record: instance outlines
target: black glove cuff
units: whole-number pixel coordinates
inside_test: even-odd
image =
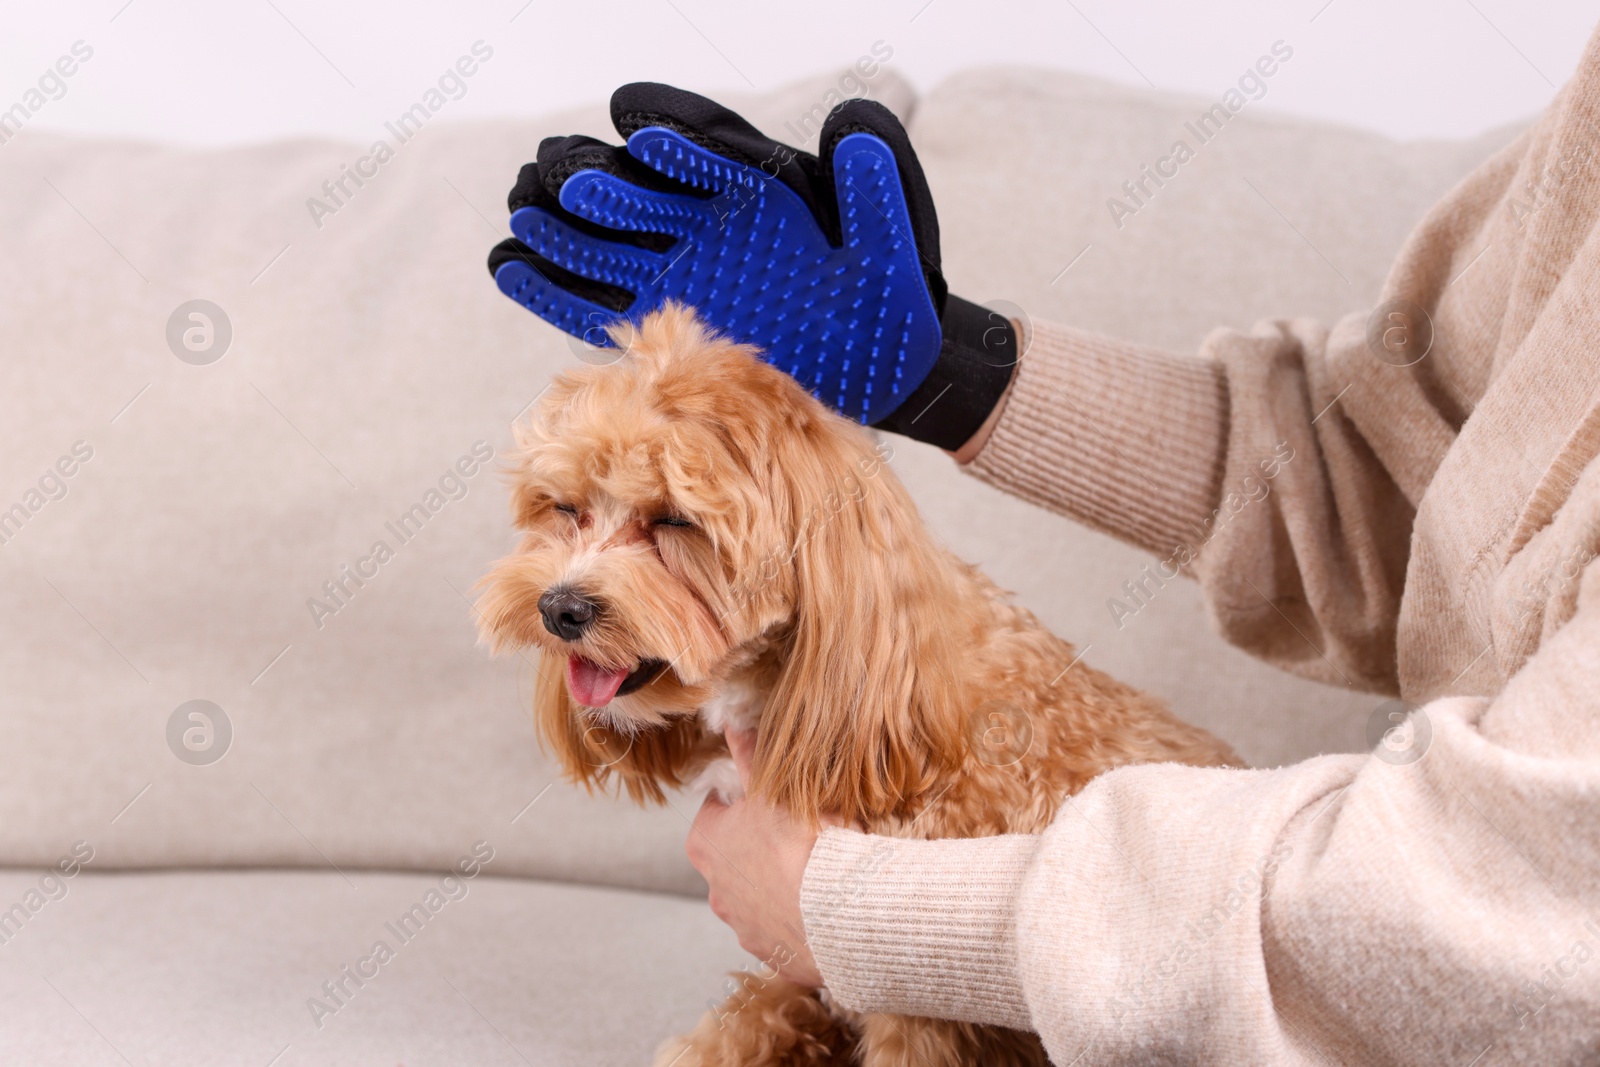
[[[956,452],[979,430],[1006,391],[1018,361],[1019,341],[1008,317],[949,293],[941,320],[943,343],[937,360],[926,378],[898,409],[872,426]]]

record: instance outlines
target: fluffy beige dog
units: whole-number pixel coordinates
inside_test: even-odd
[[[1174,718],[1159,702],[1095,670],[978,572],[936,543],[865,429],[835,415],[753,350],[714,335],[687,309],[670,305],[614,337],[623,354],[613,365],[581,367],[558,376],[518,435],[512,510],[523,541],[484,578],[480,609],[486,637],[495,648],[535,646],[545,657],[534,708],[540,732],[572,778],[593,786],[619,782],[636,801],[655,801],[702,776],[729,792],[722,728],[732,724],[758,730],[750,789],[808,819],[830,812],[878,834],[930,838],[1038,831],[1070,794],[1110,767],[1137,762],[1238,763],[1224,743]],[[850,1012],[769,972],[741,977],[739,990],[690,1034],[664,1045],[658,1062],[678,1067],[852,1063],[883,1067],[1044,1064],[1045,1052],[1033,1034],[961,1023]]]

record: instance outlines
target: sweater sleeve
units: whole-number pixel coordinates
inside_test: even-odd
[[[1396,627],[1416,506],[1489,375],[1497,333],[1484,327],[1506,306],[1513,253],[1469,271],[1487,241],[1511,249],[1522,238],[1505,207],[1517,168],[1530,151],[1526,135],[1481,167],[1432,210],[1402,250],[1376,309],[1345,317],[1331,327],[1308,320],[1268,321],[1247,330],[1216,329],[1195,354],[1167,352],[1041,321],[1024,329],[1022,358],[993,434],[965,469],[983,480],[1155,554],[1167,573],[1186,572],[1201,581],[1215,626],[1228,641],[1285,669],[1326,683],[1385,693],[1397,692]],[[1414,354],[1428,326],[1425,360]],[[1393,313],[1405,327],[1384,331]]]
[[[802,902],[808,939],[830,991],[849,1009],[945,1017],[1036,1029],[1056,1063],[1138,1064],[1470,1063],[1493,1047],[1505,1062],[1593,1063],[1600,1004],[1600,917],[1593,893],[1600,867],[1600,564],[1588,566],[1575,616],[1540,648],[1496,699],[1445,697],[1417,710],[1398,746],[1378,755],[1324,757],[1279,770],[1247,771],[1160,764],[1120,768],[1094,779],[1038,836],[909,842],[831,829],[819,840],[806,874]]]

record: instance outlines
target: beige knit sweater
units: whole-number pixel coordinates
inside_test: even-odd
[[[846,1006],[1035,1028],[1058,1064],[1600,1064],[1600,564],[1600,117],[1600,46],[1592,40],[1579,72],[1533,129],[1467,179],[1421,223],[1390,273],[1381,309],[1327,326],[1296,319],[1213,333],[1196,359],[1037,324],[996,433],[971,466],[977,476],[1168,558],[1188,544],[1217,625],[1232,643],[1309,677],[1397,696],[1421,709],[1372,755],[1322,757],[1278,770],[1232,771],[1161,765],[1116,769],[1088,785],[1041,835],[921,843],[827,830],[807,866],[802,902],[809,941],[831,992]],[[1286,440],[1294,449],[1264,497],[1239,507],[1266,459]]]

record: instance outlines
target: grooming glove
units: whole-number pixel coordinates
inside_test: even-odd
[[[1016,363],[1017,340],[1007,318],[948,293],[940,268],[938,221],[925,177],[904,129],[889,110],[866,99],[846,101],[827,117],[815,157],[770,139],[732,111],[697,95],[653,82],[618,88],[611,101],[612,122],[626,142],[621,148],[585,135],[547,138],[509,196],[513,238],[494,248],[488,264],[500,290],[541,318],[598,347],[611,344],[605,328],[622,317],[637,319],[670,299],[686,304],[731,338],[759,346],[767,358],[844,416],[955,450],[977,430],[1004,392]]]

